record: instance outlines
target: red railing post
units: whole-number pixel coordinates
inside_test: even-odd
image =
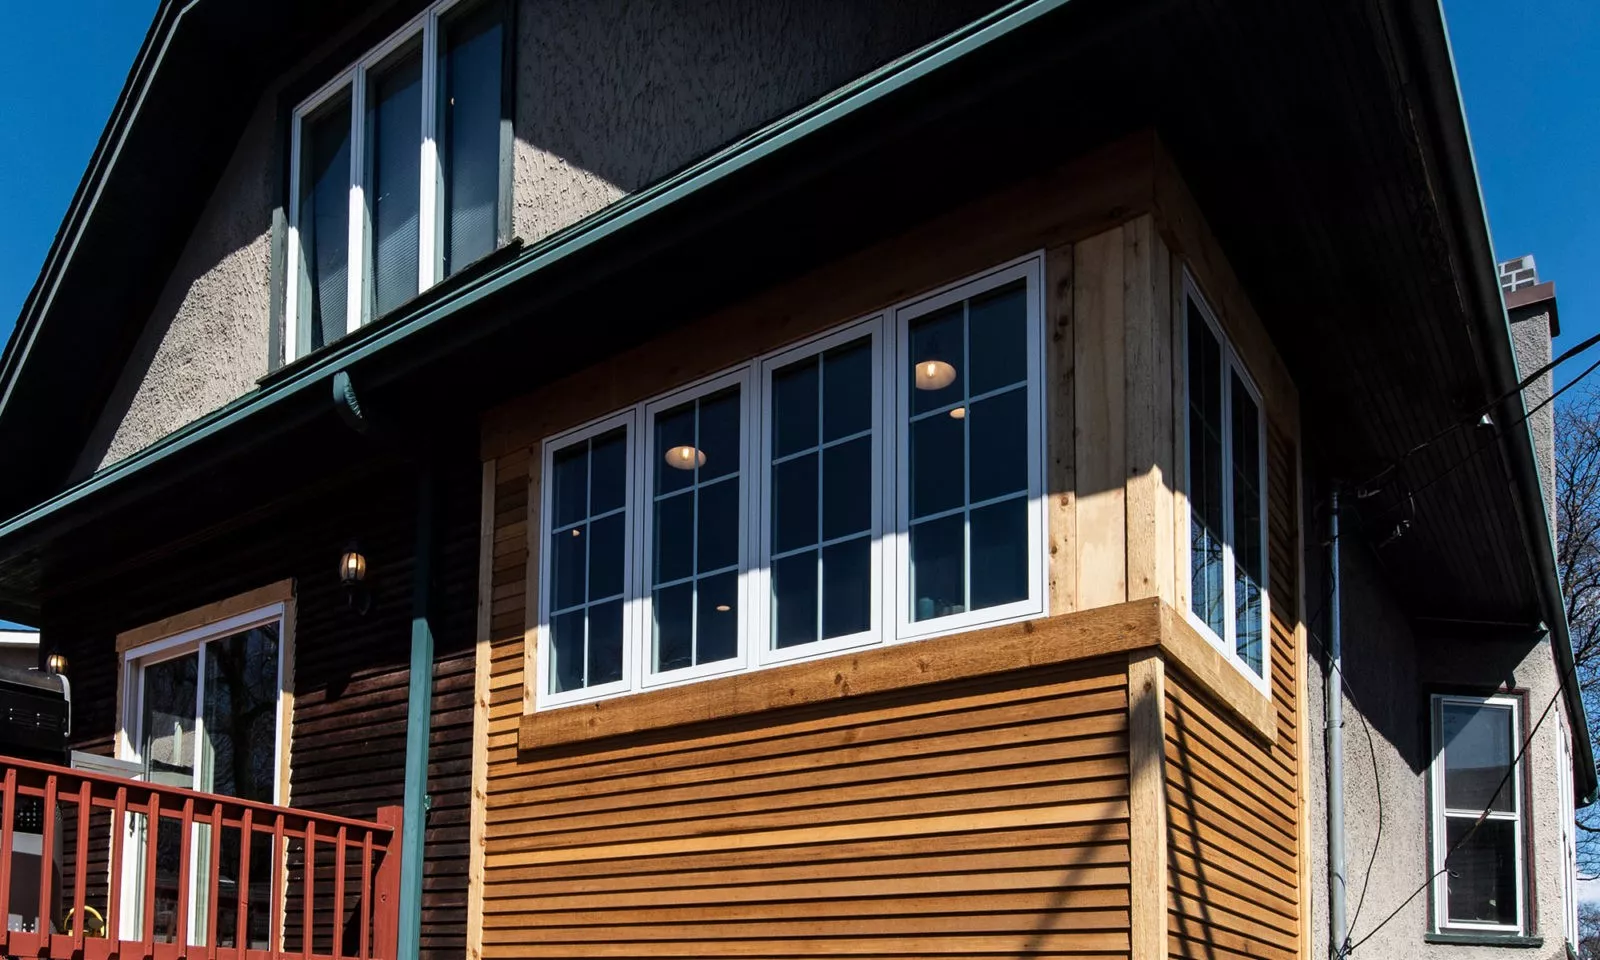
[[[0,907],[8,917],[11,893],[11,865],[18,775],[15,768],[9,768],[4,771],[3,794],[0,798],[0,868]],[[8,949],[10,940],[9,923],[0,923],[0,954]]]
[[[220,895],[220,881],[223,825],[224,821],[223,805],[220,800],[212,804],[211,826],[206,914],[206,928],[204,934],[207,960],[215,960],[217,953],[217,944],[221,910]]]
[[[77,824],[75,834],[75,855],[73,859],[75,875],[72,915],[72,928],[74,951],[82,953],[88,919],[86,913],[86,886],[88,839],[90,824],[91,796],[91,783],[84,779],[79,785],[77,796]]]
[[[237,912],[235,947],[239,952],[238,956],[243,960],[248,944],[248,910],[251,850],[253,843],[253,810],[246,808],[243,813],[240,826],[240,853],[238,873],[236,906]]]
[[[332,936],[332,956],[343,957],[343,937],[346,872],[345,865],[347,830],[344,825],[340,825],[335,838],[335,869],[334,878],[335,882]]]
[[[397,960],[399,911],[401,834],[403,822],[403,807],[389,806],[377,809],[377,822],[391,829],[385,842],[383,855],[377,869],[374,887],[374,908],[373,913],[375,957],[379,960]]]
[[[154,958],[154,941],[155,905],[157,877],[157,858],[160,817],[161,793],[153,790],[149,795],[146,810],[146,835],[142,855],[144,875],[144,891],[141,906],[142,955],[147,958]]]
[[[125,837],[129,830],[127,814],[127,787],[119,786],[116,791],[112,809],[110,873],[108,879],[108,910],[106,914],[106,937],[112,941],[112,955],[119,955],[122,935],[121,928],[122,885],[124,861]]]
[[[47,777],[41,813],[42,830],[38,908],[38,929],[42,951],[46,956],[51,954],[54,917],[50,907],[52,891],[55,833],[55,814],[57,803],[58,777],[53,774]]]

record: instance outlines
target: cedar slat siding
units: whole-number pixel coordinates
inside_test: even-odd
[[[529,456],[524,452],[501,457],[495,466],[495,526],[491,553],[490,678],[483,953],[485,957],[940,955],[1125,956],[1128,949],[1126,662],[1120,658],[944,685],[591,744],[518,754],[518,723],[523,713],[525,528]]]
[[[1169,869],[1169,953],[1173,958],[1296,957],[1301,920],[1299,841],[1300,792],[1295,633],[1298,615],[1297,451],[1282,433],[1269,425],[1268,447],[1270,600],[1271,604],[1271,686],[1278,730],[1270,746],[1251,734],[1227,711],[1215,705],[1192,680],[1175,670],[1167,674],[1165,714]]]
[[[57,597],[45,606],[45,630],[70,658],[74,698],[73,748],[109,756],[115,750],[117,633],[291,576],[296,584],[289,802],[315,810],[371,820],[378,806],[402,803],[410,625],[411,552],[416,511],[411,470],[401,466],[365,476],[281,511],[261,525],[220,537],[175,558],[161,560],[90,595]],[[441,470],[436,571],[435,649],[428,791],[433,803],[425,838],[422,955],[430,960],[460,960],[465,956],[477,553],[479,484],[476,464],[456,464]],[[337,558],[351,536],[359,537],[371,564],[375,602],[366,617],[348,611],[336,577]],[[109,842],[95,844],[89,871],[89,902],[105,904]],[[292,909],[302,894],[300,850],[293,849],[289,893]],[[318,888],[331,892],[332,851],[319,854]],[[327,945],[330,929],[322,917],[314,936]],[[353,889],[346,909],[355,909]],[[288,937],[298,947],[299,930]]]

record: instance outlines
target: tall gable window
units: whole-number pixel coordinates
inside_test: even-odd
[[[295,108],[292,118],[286,299],[284,306],[286,355],[290,359],[309,353],[385,314],[494,249],[498,225],[504,27],[501,4],[492,0],[441,0]]]
[[[1032,256],[760,358],[544,442],[540,605],[538,706],[544,708],[1044,614],[1041,263]]]
[[[1190,621],[1259,685],[1266,685],[1266,632],[1268,622],[1265,427],[1259,396],[1203,299],[1186,277],[1183,321],[1186,340],[1186,422],[1189,516]]]

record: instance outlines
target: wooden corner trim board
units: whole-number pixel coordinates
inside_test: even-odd
[[[1128,681],[1130,918],[1131,957],[1135,960],[1153,960],[1167,956],[1168,868],[1165,761],[1165,682],[1163,657],[1155,650],[1140,650],[1129,653]]]
[[[259,588],[120,633],[116,637],[115,650],[121,653],[153,641],[176,635],[277,603],[292,601],[294,593],[294,579],[284,579]]]
[[[1160,653],[1198,681],[1258,733],[1270,739],[1274,734],[1271,703],[1162,600],[1150,598],[864,651],[525,715],[519,725],[519,750],[527,751],[752,715],[776,709],[815,704],[969,678],[1147,650]]]
[[[484,891],[486,868],[489,704],[491,677],[491,643],[493,556],[497,462],[490,459],[482,464],[477,613],[476,621],[470,816],[466,955],[469,960],[481,960],[483,949]]]

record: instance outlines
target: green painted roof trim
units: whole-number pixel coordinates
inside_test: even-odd
[[[754,132],[668,178],[623,199],[533,245],[509,263],[443,297],[419,307],[416,313],[395,319],[373,333],[309,358],[303,367],[232,402],[44,502],[0,524],[0,547],[7,539],[116,484],[130,482],[147,469],[243,423],[290,398],[320,387],[335,374],[447,319],[459,311],[580,252],[636,223],[661,216],[694,194],[924,78],[1065,6],[1071,0],[1017,0],[873,71],[805,107]]]

